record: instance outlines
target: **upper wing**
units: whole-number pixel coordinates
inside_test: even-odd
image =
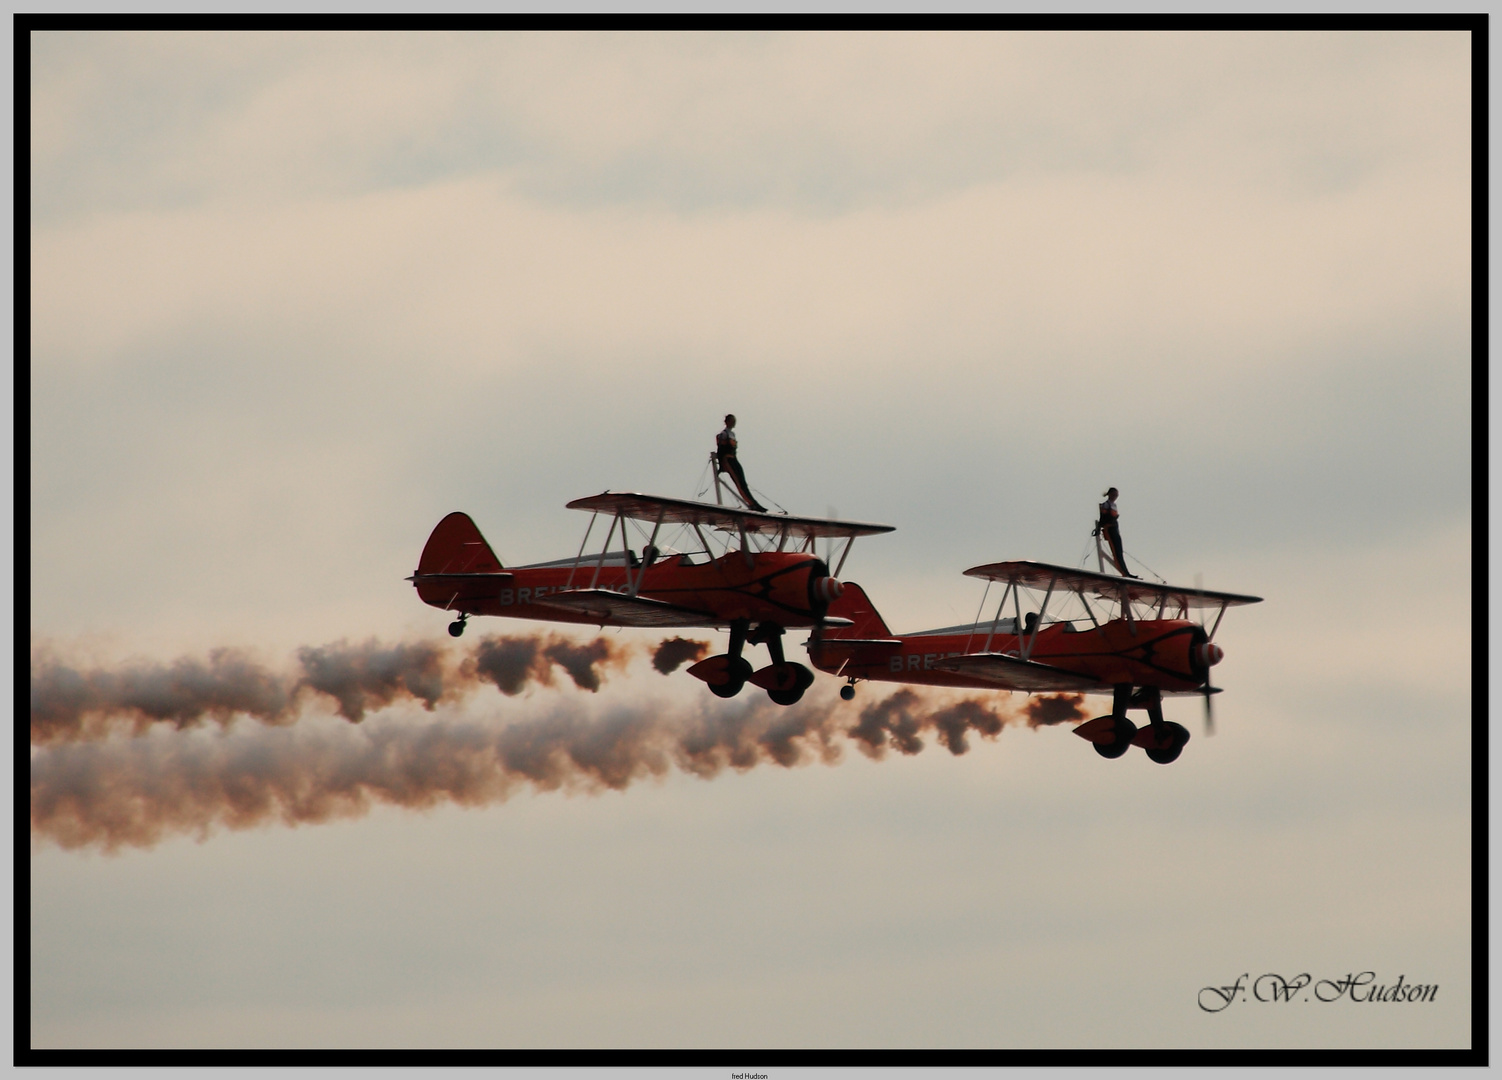
[[[707,612],[686,608],[639,596],[634,597],[605,589],[581,589],[550,594],[540,603],[544,606],[568,609],[614,625],[651,628],[684,627],[715,627],[728,625],[729,621]]]
[[[944,658],[936,661],[932,667],[992,681],[1000,688],[1032,692],[1107,690],[1111,688],[1093,678],[1048,665],[1000,653],[977,653]]]
[[[1259,597],[1178,586],[1162,585],[1131,578],[1127,578],[1024,560],[987,564],[966,570],[966,575],[1037,589],[1052,588],[1086,592],[1116,601],[1125,596],[1130,602],[1167,600],[1174,605],[1186,608],[1212,608],[1236,606],[1261,602]]]
[[[895,527],[869,523],[809,518],[741,510],[719,505],[634,493],[607,493],[575,500],[567,504],[568,508],[615,514],[641,521],[689,524],[775,536],[780,533],[818,538],[850,538],[893,531]]]

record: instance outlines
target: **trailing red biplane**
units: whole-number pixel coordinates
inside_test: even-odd
[[[570,502],[567,507],[594,512],[576,557],[505,569],[466,513],[451,512],[432,531],[412,580],[424,603],[459,614],[448,630],[459,637],[471,615],[493,615],[585,624],[654,628],[714,627],[730,629],[729,652],[703,660],[689,670],[721,697],[735,696],[748,681],[766,690],[773,701],[786,706],[797,701],[814,679],[807,666],[785,660],[781,638],[787,628],[843,626],[848,620],[828,616],[829,605],[842,594],[838,576],[855,537],[892,531],[892,526],[789,516],[634,493],[606,493]],[[816,539],[846,540],[834,572],[813,551]],[[597,517],[603,513],[612,519],[598,556],[583,554]],[[741,654],[745,644],[766,644],[773,663],[755,672]],[[650,523],[651,529],[640,557],[626,545],[628,523]],[[675,541],[687,543],[685,549],[656,544],[664,524],[678,527]],[[705,534],[706,529],[722,538],[718,553]],[[622,549],[608,550],[618,527]]]
[[[1028,561],[978,565],[965,574],[1006,585],[993,620],[937,629],[914,634],[892,635],[859,585],[847,584],[828,614],[848,618],[852,625],[817,627],[807,646],[814,666],[849,680],[840,693],[849,701],[857,680],[897,681],[944,686],[1043,692],[1111,693],[1112,712],[1080,725],[1074,732],[1092,742],[1100,755],[1116,759],[1132,745],[1142,746],[1153,761],[1166,764],[1176,759],[1190,735],[1185,728],[1162,717],[1163,694],[1204,694],[1207,728],[1210,720],[1210,670],[1224,655],[1212,640],[1227,607],[1260,602],[1258,597],[1170,586]],[[1191,610],[1219,609],[1210,630],[1186,617]],[[1042,592],[1042,605],[1024,615],[1021,591]],[[1125,714],[1131,709],[1146,709],[1150,723],[1139,730]],[[1067,602],[1076,614],[1070,619],[1050,614],[1050,603]],[[1003,617],[1009,598],[1013,614]]]

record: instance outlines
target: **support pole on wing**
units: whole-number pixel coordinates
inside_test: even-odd
[[[613,519],[596,566],[590,587],[592,589],[596,587],[605,558],[608,551],[609,543],[613,537],[616,526],[621,522],[621,513],[617,512]],[[622,531],[624,539],[624,526]]]
[[[989,592],[989,587],[993,580],[988,577],[982,599],[978,607],[976,616],[966,643],[964,652],[968,653],[974,636],[975,631],[978,627]],[[986,642],[989,647],[989,634]],[[982,651],[990,651],[987,646],[987,649]]]
[[[716,557],[706,538],[702,532],[697,521],[691,523],[694,530],[704,548],[706,555],[710,562],[714,561]]]
[[[1228,602],[1223,600],[1221,603],[1220,609],[1216,619],[1209,633],[1207,640],[1213,640],[1214,635],[1228,606]]]
[[[655,550],[655,540],[666,512],[665,508],[660,508],[653,529],[647,544],[643,551],[642,565],[636,576],[634,584],[630,584],[630,575],[629,560],[627,570],[629,595],[633,597],[638,595],[650,562],[648,556],[650,551]]]
[[[1050,579],[1033,631],[1030,636],[1025,650],[1020,653],[1022,660],[1028,660],[1041,629],[1053,588],[1058,580],[1055,574]]]
[[[1092,610],[1084,594],[1082,586],[1075,591],[1078,596],[1087,615],[1090,619],[1096,631],[1104,638],[1104,635],[1099,623],[1094,615]]]
[[[1009,594],[1014,590],[1015,583],[1009,581],[1000,600],[994,616],[992,624],[982,651],[988,653],[991,649],[991,643],[997,629],[1004,606]]]
[[[1021,637],[1023,626],[1023,622],[1020,610],[1020,584],[1013,581],[1014,621],[1014,631],[1017,640],[1019,656],[1021,648]]]
[[[852,547],[855,536],[853,534],[848,537],[839,562],[832,575],[837,578]]]
[[[574,565],[570,569],[570,573],[565,585],[565,590],[570,589],[576,571],[594,524],[598,516],[598,511],[592,514],[579,550],[574,561]]]

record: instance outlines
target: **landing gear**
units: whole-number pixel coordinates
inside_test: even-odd
[[[711,692],[722,698],[731,698],[738,694],[752,675],[751,665],[742,658],[725,655],[713,659],[725,661],[725,673],[722,681],[708,682]]]
[[[1164,731],[1160,737],[1166,737],[1169,745],[1149,746],[1144,748],[1147,755],[1151,760],[1159,764],[1169,764],[1178,758],[1189,737],[1188,730],[1175,722],[1167,722],[1163,724]]]
[[[1169,764],[1178,758],[1184,746],[1189,740],[1189,732],[1182,725],[1164,720],[1160,692],[1157,687],[1145,687],[1132,699],[1147,710],[1150,722],[1135,738],[1136,744],[1141,746],[1151,760],[1159,764]]]
[[[766,687],[769,697],[774,703],[785,706],[791,705],[800,700],[807,688],[813,684],[814,678],[812,672],[801,664],[793,663],[779,663],[764,671],[770,674],[770,680],[775,684]],[[762,684],[762,680],[757,678],[758,685]]]
[[[1111,742],[1098,741],[1093,743],[1095,751],[1101,756],[1108,759],[1116,759],[1122,756],[1131,748],[1133,739],[1137,731],[1136,725],[1123,716],[1115,718],[1112,727],[1114,738]]]
[[[781,640],[785,629],[775,623],[763,622],[752,629],[748,619],[738,619],[731,623],[728,653],[710,657],[689,668],[689,673],[705,682],[714,694],[723,698],[735,697],[748,681],[766,690],[772,701],[780,705],[791,705],[799,701],[814,681],[813,673],[803,665],[786,661]],[[755,672],[741,654],[745,644],[767,644],[773,663]]]
[[[853,678],[844,686],[839,691],[840,697],[844,700],[849,701],[853,699],[855,695],[855,681]]]
[[[753,675],[751,665],[739,655],[746,641],[749,624],[747,620],[741,619],[731,623],[729,649],[727,653],[709,657],[690,668],[689,673],[705,682],[716,696],[723,698],[735,697]]]
[[[459,618],[448,626],[448,631],[451,636],[457,638],[463,634],[469,614],[465,613],[459,616]]]
[[[1128,684],[1118,684],[1113,687],[1113,705],[1111,714],[1093,719],[1075,729],[1075,734],[1090,741],[1099,755],[1108,759],[1116,759],[1124,755],[1132,745],[1138,729],[1126,716],[1126,711],[1131,702],[1132,685]]]
[[[752,682],[766,690],[773,703],[785,706],[795,704],[814,681],[813,673],[801,664],[786,662],[781,640],[785,632],[783,628],[775,623],[763,622],[745,637],[748,644],[766,644],[772,662],[769,666],[758,671],[750,678]]]

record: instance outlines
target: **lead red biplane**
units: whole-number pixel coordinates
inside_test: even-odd
[[[707,658],[689,670],[721,698],[735,696],[748,681],[766,690],[773,701],[787,706],[799,700],[814,678],[806,666],[785,660],[781,638],[787,628],[848,626],[848,620],[827,613],[843,589],[837,576],[856,537],[892,531],[892,526],[774,514],[643,494],[606,492],[566,504],[593,513],[578,554],[572,558],[505,569],[468,515],[455,511],[441,520],[429,537],[412,580],[424,603],[459,614],[448,630],[457,638],[473,614],[587,624],[651,628],[713,627],[730,629],[729,652]],[[816,539],[846,540],[834,572],[814,551]],[[612,518],[599,555],[584,556],[585,547],[600,513]],[[773,663],[755,672],[741,654],[744,644],[766,644]],[[627,545],[627,523],[651,523],[641,557]],[[685,550],[657,543],[663,525],[676,526]],[[621,549],[608,550],[619,528]],[[704,530],[719,537],[718,552]]]
[[[1203,694],[1207,728],[1211,724],[1210,669],[1224,657],[1212,640],[1227,607],[1261,602],[1259,597],[1178,587],[1028,561],[1014,561],[975,566],[964,573],[1005,586],[993,620],[951,627],[893,636],[859,585],[848,583],[828,613],[850,619],[850,626],[818,626],[807,645],[814,666],[849,680],[840,693],[849,701],[857,679],[895,681],[954,687],[1112,695],[1112,712],[1079,725],[1074,732],[1091,742],[1102,757],[1118,758],[1133,745],[1142,746],[1152,760],[1166,765],[1178,757],[1190,734],[1182,725],[1164,720],[1161,699],[1164,694]],[[1210,629],[1187,618],[1190,610],[1219,609]],[[1042,593],[1042,605],[1024,615],[1021,592]],[[1132,709],[1146,710],[1150,722],[1140,730],[1125,714]],[[1060,601],[1069,603],[1073,618],[1059,618]],[[1013,614],[1004,615],[1010,598]]]

